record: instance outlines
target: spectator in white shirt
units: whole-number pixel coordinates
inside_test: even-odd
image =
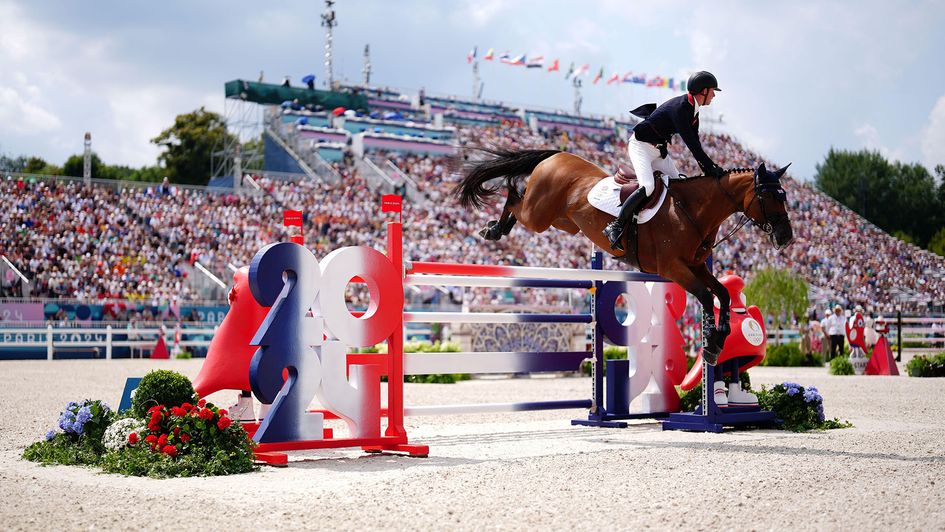
[[[843,309],[840,305],[836,305],[833,310],[832,314],[822,321],[822,325],[830,340],[830,349],[828,359],[829,360],[836,356],[842,355],[845,335],[845,325],[846,321],[842,313]]]

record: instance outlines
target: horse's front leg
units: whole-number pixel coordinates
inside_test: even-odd
[[[716,326],[714,312],[713,293],[691,267],[677,260],[657,273],[680,285],[689,293],[695,296],[702,306],[703,316],[702,328],[703,338],[703,346],[702,357],[710,365],[716,365],[724,341],[724,337],[719,341],[719,331]]]
[[[697,266],[691,268],[694,274],[712,293],[719,300],[719,318],[716,330],[717,333],[716,338],[718,352],[720,352],[728,335],[731,331],[730,322],[731,318],[730,311],[730,296],[727,289],[713,276],[707,265],[703,263]]]

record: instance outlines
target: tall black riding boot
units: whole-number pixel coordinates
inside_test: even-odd
[[[645,202],[647,196],[643,187],[640,187],[631,194],[625,201],[621,207],[618,217],[603,230],[604,235],[609,239],[612,248],[619,251],[624,251],[622,240],[627,224]]]

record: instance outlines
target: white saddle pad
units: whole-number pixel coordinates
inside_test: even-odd
[[[598,182],[589,192],[587,198],[589,203],[593,206],[615,217],[619,215],[621,204],[619,195],[621,186],[615,182],[614,176],[609,176]],[[645,223],[652,219],[659,210],[665,199],[667,192],[667,180],[665,176],[661,176],[664,186],[659,199],[653,207],[645,209],[638,213],[637,218],[638,225]]]

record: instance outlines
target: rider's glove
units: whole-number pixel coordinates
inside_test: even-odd
[[[723,168],[718,165],[713,163],[713,164],[705,169],[705,174],[712,177],[716,178],[720,178],[724,175],[725,171]]]

